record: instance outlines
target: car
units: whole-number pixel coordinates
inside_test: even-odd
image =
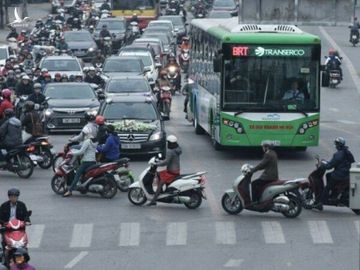
[[[100,38],[99,34],[102,29],[103,25],[107,25],[108,30],[112,36],[112,41],[113,51],[116,52],[126,43],[131,35],[129,28],[128,30],[126,19],[123,17],[116,17],[114,18],[101,18],[96,25],[94,33],[94,38],[98,45],[100,45]]]
[[[5,65],[6,59],[8,59],[12,53],[11,52],[11,48],[7,45],[0,45],[0,66],[1,66]]]
[[[50,83],[45,86],[44,94],[48,100],[48,107],[45,111],[45,126],[48,131],[75,130],[73,131],[81,130],[86,123],[85,118],[85,113],[88,112],[94,115],[98,113],[100,105],[97,95],[89,83],[80,83],[68,82],[66,83]]]
[[[120,151],[122,155],[152,155],[160,153],[165,156],[166,152],[166,134],[163,121],[167,119],[160,114],[157,108],[156,101],[150,97],[138,95],[128,95],[126,96],[115,96],[108,98],[101,106],[99,114],[105,117],[107,121],[106,123],[114,125],[119,137],[121,145]]]
[[[166,34],[168,37],[171,43],[175,42],[175,37],[172,31],[166,26],[153,26],[155,27],[147,28],[145,29],[144,34],[150,33],[149,34],[155,33],[154,34],[160,33],[161,34]]]
[[[164,48],[164,54],[169,54],[174,53],[174,47],[171,40],[167,34],[166,33],[152,32],[153,33],[148,32],[144,32],[142,36],[142,38],[156,38],[161,40],[163,44]]]
[[[170,20],[161,20],[160,19],[156,20],[150,21],[146,29],[149,29],[159,27],[165,27],[171,31],[173,35],[176,35],[175,30],[175,28],[173,24]]]
[[[232,14],[230,15],[236,16],[238,13],[238,6],[235,2],[234,0],[214,0],[212,8],[212,10],[217,10],[228,11]]]
[[[119,76],[111,78],[106,84],[104,90],[106,97],[110,97],[114,95],[140,95],[154,97],[152,90],[148,81],[144,76],[134,75],[127,76]]]
[[[69,48],[74,56],[81,58],[85,61],[91,61],[95,55],[96,52],[98,48],[97,45],[92,36],[89,32],[85,30],[80,30],[82,31],[65,31],[64,33],[64,37],[65,41],[68,45]]]
[[[58,56],[49,56],[43,57],[41,61],[40,62],[39,66],[41,69],[46,68],[50,74],[53,79],[56,73],[66,74],[68,77],[80,75],[83,76],[83,73],[82,64],[78,58],[73,56],[65,55],[62,55]]]
[[[157,54],[162,55],[165,53],[164,46],[162,42],[159,38],[148,38],[140,37],[142,38],[135,39],[133,42],[134,45],[141,44],[148,44],[153,47],[158,47],[158,49],[156,49],[154,48]]]
[[[153,59],[154,57],[156,63],[164,64],[162,55],[162,51],[160,46],[159,44],[151,43],[137,43],[133,42],[133,44],[126,47],[129,49],[132,48],[137,48],[135,49],[140,51],[141,50],[148,51],[153,55]]]
[[[178,15],[167,15],[165,16],[161,16],[160,15],[159,20],[167,20],[171,21],[174,26],[174,29],[177,36],[177,42],[178,44],[181,43],[183,37],[187,35],[186,26],[186,24],[185,24],[182,16]]]
[[[66,11],[64,12],[68,12],[72,9],[75,8],[75,7],[77,0],[52,0],[51,3],[51,9],[52,13],[56,13],[57,9],[61,7]],[[62,5],[61,5],[61,1],[64,4]]]
[[[147,71],[146,71],[145,75],[151,85],[154,86],[156,81],[158,77],[158,68],[161,67],[161,64],[156,64],[150,52],[144,52],[138,51],[134,50],[136,51],[121,51],[119,55],[120,56],[124,56],[137,57],[143,61],[144,66]]]
[[[105,81],[106,81],[115,76],[138,75],[145,75],[145,73],[150,69],[146,69],[141,59],[139,57],[119,56],[111,56],[106,59],[103,66],[102,72],[102,76]]]
[[[122,52],[142,52],[149,52],[154,60],[156,60],[157,56],[154,49],[150,45],[138,44],[132,44],[121,48],[119,54]]]
[[[222,19],[227,18],[231,18],[232,16],[230,12],[229,11],[219,10],[211,10],[208,16],[208,18],[220,18]]]

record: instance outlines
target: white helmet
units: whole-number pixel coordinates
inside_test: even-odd
[[[168,137],[167,135],[167,141],[171,143],[176,143],[177,141],[177,137],[173,135],[169,135]]]

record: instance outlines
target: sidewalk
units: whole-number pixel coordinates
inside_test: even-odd
[[[41,19],[45,17],[50,13],[51,5],[50,3],[37,3],[35,4],[28,4],[27,8],[28,12],[28,15],[30,19],[30,29],[34,27],[36,20],[40,18]],[[7,26],[5,29],[1,29],[0,32],[0,44],[6,44],[6,36],[7,36],[9,32],[9,28]],[[14,19],[14,7],[10,7],[9,10],[9,20],[11,23]],[[22,8],[18,7],[18,12],[21,17],[21,9]]]

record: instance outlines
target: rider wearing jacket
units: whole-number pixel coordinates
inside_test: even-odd
[[[166,170],[159,172],[159,181],[158,186],[153,198],[149,204],[149,206],[156,205],[156,201],[161,191],[164,184],[169,184],[174,181],[175,178],[180,175],[180,156],[182,153],[182,148],[178,145],[176,136],[170,134],[167,138],[167,146],[166,159],[157,163],[157,166],[167,166]]]
[[[106,140],[105,144],[100,145],[100,143],[97,147],[98,152],[103,154],[103,156],[101,160],[101,162],[111,162],[119,159],[120,155],[120,141],[118,136],[113,125],[109,125],[107,126],[108,132],[108,136]]]
[[[333,49],[329,49],[329,53],[328,51],[329,56],[326,59],[325,63],[326,71],[328,72],[333,69],[338,70],[339,69],[341,81],[343,78],[342,74],[341,63],[342,63],[337,51]]]
[[[42,88],[40,83],[35,83],[34,86],[34,93],[29,96],[27,100],[34,102],[34,103],[39,105],[43,104],[46,98],[41,92]]]
[[[5,118],[4,113],[6,109],[13,109],[13,105],[11,101],[11,97],[12,93],[10,89],[3,89],[1,93],[3,100],[1,101],[0,108],[0,121]]]
[[[14,252],[13,257],[14,264],[11,265],[10,270],[36,270],[33,266],[28,263],[29,259],[30,261],[30,257],[28,254],[27,250],[23,248],[19,248]]]
[[[92,136],[92,138],[96,138],[97,136],[98,128],[95,122],[95,117],[94,115],[89,113],[85,113],[85,121],[87,121],[87,123],[79,134],[69,139],[70,142],[73,143],[80,143],[84,141],[86,133],[87,133],[89,129]]]
[[[0,224],[3,225],[8,222],[12,219],[15,218],[19,220],[23,221],[30,224],[30,220],[26,205],[22,202],[18,200],[19,194],[20,196],[20,191],[16,188],[12,188],[8,190],[8,194],[9,200],[3,203],[0,207]]]
[[[263,142],[262,146],[264,154],[262,161],[256,166],[251,170],[251,173],[255,173],[257,171],[264,170],[259,178],[252,182],[253,193],[253,197],[252,201],[258,201],[261,195],[260,192],[261,188],[266,185],[273,181],[279,180],[278,171],[278,158],[276,153],[273,149],[273,145],[268,142]]]
[[[33,86],[31,80],[30,82],[30,77],[26,75],[24,75],[21,80],[16,86],[15,88],[15,92],[17,96],[26,95],[31,95],[33,92]]]

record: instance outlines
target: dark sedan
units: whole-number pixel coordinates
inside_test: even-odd
[[[74,56],[81,58],[85,61],[91,61],[94,56],[97,49],[98,48],[96,43],[91,35],[88,31],[66,31],[65,33],[64,31],[64,36],[66,43],[67,43],[69,48],[72,52]]]
[[[48,103],[48,107],[45,112],[46,123],[46,127],[49,131],[62,130],[81,130],[86,123],[84,117],[86,112],[96,115],[100,107],[100,103],[96,94],[90,84],[86,83],[49,83],[46,87],[44,92],[45,96],[49,98]]]

